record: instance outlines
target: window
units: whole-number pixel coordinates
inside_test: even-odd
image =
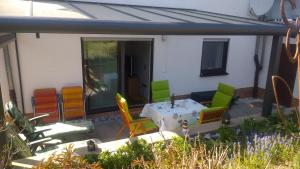
[[[202,51],[202,55],[201,68],[200,77],[214,76],[223,75],[227,75],[228,73],[226,72],[227,56],[228,51],[229,39],[204,39]]]

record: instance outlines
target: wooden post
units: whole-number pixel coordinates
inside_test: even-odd
[[[284,37],[276,35],[278,36],[273,36],[273,40],[272,45],[270,58],[269,65],[268,73],[265,91],[263,105],[262,115],[266,117],[272,113],[273,103],[274,99],[274,95],[272,87],[272,75],[276,75],[277,74],[279,69],[280,59],[282,47],[283,38]]]

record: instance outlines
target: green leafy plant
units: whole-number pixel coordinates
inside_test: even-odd
[[[65,152],[61,153],[56,155],[56,154],[51,155],[47,160],[40,163],[35,167],[33,168],[36,169],[101,169],[100,165],[97,163],[90,164],[85,160],[81,157],[77,155],[75,155],[73,149],[73,145],[70,145],[70,146],[66,148]]]
[[[294,169],[299,169],[300,167],[300,151],[298,151],[293,157],[292,161],[289,166],[289,168]]]
[[[153,153],[150,145],[144,140],[140,139],[131,143],[128,143],[124,146],[119,149],[114,153],[109,152],[105,151],[99,154],[99,161],[102,167],[105,168],[128,168],[130,167],[133,160],[137,159],[142,158],[146,161],[153,160]]]
[[[218,130],[217,128],[217,132],[220,134],[220,141],[224,143],[232,142],[237,141],[237,135],[234,129],[233,129],[226,125],[222,125]]]
[[[241,131],[247,135],[251,134],[253,132],[263,133],[268,132],[270,131],[270,127],[268,125],[267,120],[262,120],[258,121],[256,120],[252,117],[248,118],[245,118],[241,125],[240,124]]]
[[[249,118],[244,119],[243,124],[242,122],[240,129],[241,127],[241,129],[245,134],[249,134],[255,130],[255,126],[256,122],[254,118],[251,117]]]
[[[98,162],[98,158],[99,154],[86,154],[84,157],[84,158],[87,162],[91,164],[96,163]]]

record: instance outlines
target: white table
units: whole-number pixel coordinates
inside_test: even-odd
[[[160,127],[160,131],[166,130],[169,131],[178,131],[180,128],[181,130],[179,120],[187,120],[189,125],[195,124],[196,121],[199,116],[200,111],[206,107],[199,103],[190,99],[185,99],[181,100],[176,100],[175,103],[174,108],[171,108],[171,104],[169,100],[169,102],[162,102],[146,104],[143,109],[140,115],[142,117],[147,117],[152,119],[155,123],[157,125]]]

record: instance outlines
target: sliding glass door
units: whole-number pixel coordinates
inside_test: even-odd
[[[108,110],[115,107],[115,95],[118,90],[118,41],[99,41],[85,40],[82,42],[84,54],[83,61],[85,92],[87,96],[87,108],[88,112],[92,112],[103,111]]]

